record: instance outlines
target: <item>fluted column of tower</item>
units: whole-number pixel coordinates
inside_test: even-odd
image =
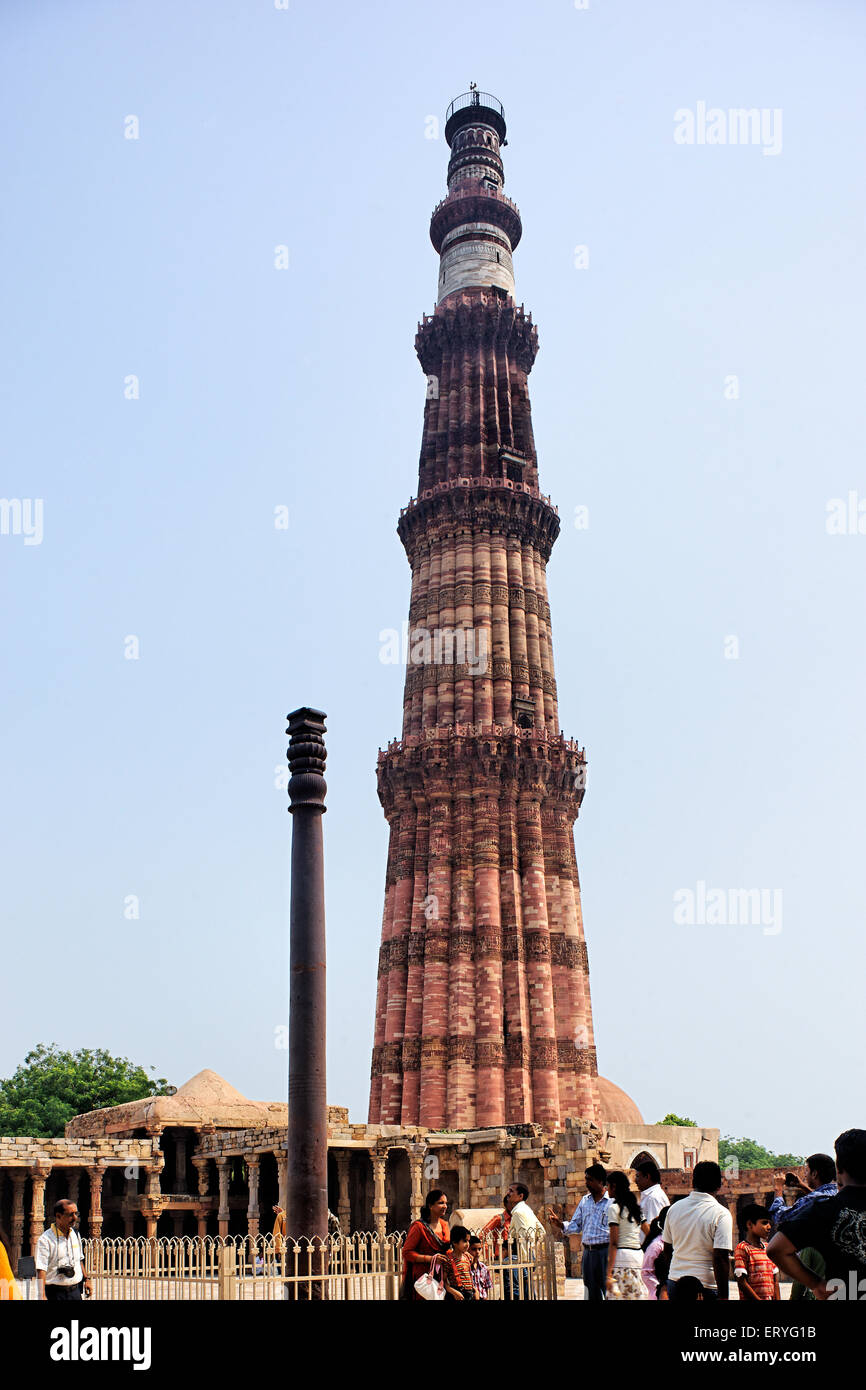
[[[504,111],[495,97],[472,90],[450,106],[444,133],[451,149],[447,196],[432,213],[431,240],[440,257],[437,306],[419,325],[415,348],[428,382],[417,496],[401,512],[398,528],[412,572],[402,737],[379,754],[378,790],[390,828],[369,1113],[370,1123],[469,1128],[535,1121],[554,1127],[566,1117],[598,1118],[597,1070],[573,828],[584,793],[585,753],[559,729],[546,567],[559,527],[558,513],[539,488],[527,379],[537,353],[537,329],[515,300],[512,254],[523,232],[519,211],[503,191]]]

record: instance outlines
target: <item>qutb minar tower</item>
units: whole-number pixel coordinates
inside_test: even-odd
[[[450,105],[444,134],[450,147],[447,196],[434,210],[429,234],[440,259],[437,306],[419,327],[415,348],[428,382],[417,496],[401,512],[398,528],[411,568],[409,644],[402,736],[378,756],[378,791],[390,827],[369,1113],[369,1122],[457,1129],[598,1117],[598,1080],[573,828],[583,796],[585,755],[559,728],[546,565],[559,530],[558,512],[540,489],[527,382],[539,346],[531,316],[515,303],[512,255],[523,232],[518,207],[503,193],[504,110],[497,98],[473,89]]]

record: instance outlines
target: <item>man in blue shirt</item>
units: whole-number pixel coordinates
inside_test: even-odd
[[[783,1220],[788,1220],[805,1213],[815,1201],[837,1194],[836,1165],[832,1157],[823,1153],[817,1153],[809,1156],[805,1161],[804,1174],[808,1190],[794,1202],[791,1207],[787,1208],[781,1195],[774,1198],[769,1210],[776,1227]]]
[[[866,1130],[850,1129],[839,1135],[835,1144],[839,1188],[838,1195],[819,1197],[817,1191],[806,1209],[783,1221],[767,1247],[767,1253],[772,1260],[817,1299],[860,1298],[866,1287]],[[821,1259],[820,1270],[802,1258],[807,1251],[815,1252]]]
[[[605,1294],[609,1239],[607,1216],[611,1201],[607,1193],[607,1174],[602,1164],[594,1163],[585,1170],[587,1193],[581,1200],[570,1221],[566,1225],[550,1213],[551,1223],[558,1227],[563,1236],[580,1235],[582,1243],[582,1274],[584,1285],[584,1298],[589,1301],[605,1301]]]
[[[816,1153],[805,1159],[804,1174],[808,1190],[794,1202],[790,1208],[786,1208],[780,1195],[775,1198],[770,1208],[770,1214],[778,1231],[781,1222],[799,1218],[811,1210],[815,1203],[836,1195],[838,1191],[836,1165],[833,1158],[823,1153]],[[825,1271],[825,1260],[815,1248],[805,1247],[799,1253],[800,1262],[810,1271],[823,1278]],[[804,1284],[794,1280],[789,1298],[793,1301],[814,1297]]]

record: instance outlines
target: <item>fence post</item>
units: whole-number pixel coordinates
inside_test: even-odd
[[[565,1299],[565,1283],[566,1275],[564,1247],[560,1241],[547,1236],[548,1252],[552,1241],[553,1248],[553,1276],[552,1287],[548,1296],[552,1299]]]
[[[218,1276],[218,1299],[223,1300],[233,1300],[237,1298],[237,1274],[236,1251],[233,1245],[221,1247],[219,1251]]]

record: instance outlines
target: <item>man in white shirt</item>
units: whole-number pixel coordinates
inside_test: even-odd
[[[515,1183],[509,1189],[505,1198],[505,1209],[510,1212],[510,1236],[524,1236],[535,1229],[542,1233],[545,1229],[528,1204],[529,1189],[523,1183]]]
[[[518,1181],[508,1189],[504,1200],[505,1210],[511,1215],[508,1230],[509,1258],[515,1262],[525,1260],[534,1253],[530,1239],[535,1231],[540,1237],[545,1229],[528,1204],[529,1189]],[[522,1295],[520,1288],[520,1273],[516,1270],[511,1270],[510,1281],[505,1277],[504,1295],[515,1299],[528,1296],[527,1272],[524,1268]]]
[[[642,1219],[650,1223],[670,1202],[660,1183],[660,1172],[656,1164],[648,1158],[637,1163],[634,1168],[636,1186],[640,1195],[639,1201]]]
[[[81,1299],[83,1288],[90,1297],[90,1280],[83,1270],[83,1248],[80,1236],[73,1226],[79,1217],[76,1204],[65,1198],[55,1202],[53,1224],[38,1238],[35,1261],[41,1300],[56,1301],[76,1301]]]
[[[688,1196],[671,1205],[664,1225],[663,1244],[674,1248],[667,1281],[670,1297],[676,1299],[676,1280],[687,1277],[697,1278],[703,1286],[704,1298],[727,1300],[733,1229],[731,1212],[715,1198],[722,1185],[722,1175],[718,1163],[704,1161],[696,1165],[693,1175],[693,1190]]]

